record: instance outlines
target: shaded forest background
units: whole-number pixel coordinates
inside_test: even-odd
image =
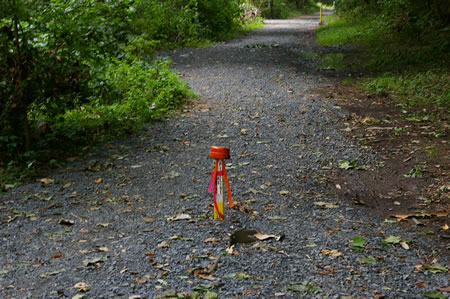
[[[170,67],[170,61],[154,58],[158,50],[190,46],[203,46],[241,34],[262,25],[262,18],[285,18],[307,12],[318,11],[318,5],[335,5],[338,15],[329,20],[332,24],[318,31],[323,44],[356,43],[376,49],[371,65],[383,68],[396,66],[399,70],[411,65],[420,68],[426,82],[431,77],[433,87],[423,89],[425,94],[432,89],[438,99],[431,104],[447,108],[449,99],[445,92],[444,80],[448,80],[449,26],[450,14],[448,1],[440,0],[415,1],[411,0],[343,0],[318,2],[311,0],[176,0],[167,1],[146,0],[0,0],[0,181],[18,180],[43,165],[59,165],[59,157],[112,137],[139,130],[145,122],[160,119],[166,113],[195,95]],[[395,87],[400,84],[388,75],[382,80],[369,82],[375,90]],[[403,46],[386,47],[390,40],[402,40]],[[406,78],[401,84],[411,84]]]

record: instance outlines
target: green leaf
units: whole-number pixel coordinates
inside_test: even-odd
[[[227,275],[228,278],[235,279],[247,279],[251,278],[251,275],[248,274],[244,272],[239,272],[235,273],[231,273]]]
[[[361,256],[358,258],[360,263],[370,263],[368,264],[374,263],[376,262],[375,258],[372,256]]]
[[[353,242],[353,247],[356,248],[354,247],[362,249],[364,248],[366,243],[365,239],[359,236],[355,236],[355,238],[354,236],[352,240]]]
[[[212,287],[209,285],[204,284],[200,284],[195,286],[191,289],[194,291],[197,291],[204,292],[210,289]]]
[[[288,285],[288,290],[295,292],[299,292],[303,293],[307,292],[316,293],[321,291],[321,288],[317,286],[315,286],[310,283],[306,281],[305,281],[301,283],[297,282],[291,282],[289,286]]]
[[[431,265],[427,265],[426,268],[428,270],[432,273],[441,273],[448,272],[448,268],[443,266],[439,264],[435,264]]]
[[[401,238],[396,236],[390,235],[392,236],[387,237],[385,240],[386,243],[391,244],[396,244],[400,243],[401,239]]]
[[[211,291],[207,291],[209,292],[206,292],[204,296],[205,298],[206,299],[217,299],[219,298],[217,293]]]
[[[390,223],[388,224],[397,223],[397,221],[395,220],[386,219],[385,218],[384,223]]]
[[[442,292],[436,291],[432,293],[430,292],[425,292],[424,295],[426,298],[440,299],[444,299],[447,297],[445,296],[441,293]]]

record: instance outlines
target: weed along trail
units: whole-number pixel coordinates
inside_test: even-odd
[[[0,223],[0,298],[117,298],[259,298],[411,298],[448,291],[448,258],[435,251],[440,245],[432,239],[373,214],[369,210],[340,199],[336,193],[337,186],[328,182],[327,173],[345,164],[370,170],[379,160],[377,153],[360,147],[344,136],[339,123],[347,113],[330,100],[314,93],[314,89],[333,84],[314,59],[303,54],[324,50],[314,44],[314,28],[319,24],[318,14],[297,19],[268,21],[266,26],[244,37],[206,48],[177,50],[161,54],[171,58],[175,67],[200,97],[166,120],[151,125],[137,136],[100,146],[86,157],[75,158],[68,168],[56,170],[45,177],[1,195]],[[224,162],[234,205],[230,209],[225,186],[223,220],[214,219],[213,194],[208,192],[214,160],[228,157]],[[221,146],[231,149],[228,155],[210,155],[211,146]]]

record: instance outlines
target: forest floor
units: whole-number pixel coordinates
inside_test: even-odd
[[[343,77],[360,75],[353,70],[321,70],[320,62],[304,53],[329,53],[355,50],[350,47],[321,47],[314,42],[314,29],[318,24],[318,15],[286,20],[273,20],[249,35],[207,48],[177,50],[160,54],[172,58],[174,66],[200,97],[163,121],[150,125],[138,135],[96,147],[88,153],[69,158],[67,166],[43,175],[32,182],[0,195],[0,298],[116,298],[181,298],[198,295],[209,298],[297,297],[318,298],[421,298],[425,296],[445,297],[449,295],[448,225],[448,140],[429,137],[439,129],[430,124],[406,122],[401,116],[401,111],[385,97],[367,94],[354,87],[337,84]],[[234,209],[225,208],[225,221],[213,220],[212,196],[207,193],[213,162],[208,156],[211,145],[230,146],[232,156],[226,163],[234,204]],[[246,237],[256,230],[261,234]]]

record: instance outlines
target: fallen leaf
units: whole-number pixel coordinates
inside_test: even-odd
[[[378,291],[373,291],[375,292],[372,292],[373,297],[376,299],[381,299],[386,297],[386,295]],[[343,299],[343,297],[340,298]]]
[[[261,232],[257,232],[252,236],[258,240],[262,241],[270,239],[276,239],[278,242],[281,238],[281,236],[279,236],[271,234],[265,234]]]
[[[216,245],[219,240],[217,238],[211,237],[212,238],[208,238],[203,241],[205,243],[213,243],[211,244]]]
[[[65,271],[65,269],[60,269],[62,270],[51,271],[53,272],[47,272],[40,274],[41,279],[42,278],[46,278],[50,276],[53,276]]]
[[[73,299],[80,299],[84,298],[85,295],[80,293],[78,294],[76,294],[76,295],[71,298]]]
[[[450,288],[448,285],[447,287],[437,288],[437,290],[441,292],[450,293]]]
[[[47,196],[49,197],[40,198],[41,201],[49,201],[53,199],[53,196]]]
[[[275,216],[271,216],[267,217],[267,219],[272,220],[287,220],[288,218],[289,217]]]
[[[340,251],[336,249],[332,250],[327,249],[323,249],[322,248],[321,253],[328,255],[332,257],[338,257],[344,255]]]
[[[130,168],[135,169],[137,169],[143,167],[143,165],[131,165]]]
[[[63,256],[61,255],[63,254],[59,253],[54,256],[52,257],[55,259],[60,258]]]
[[[444,299],[447,297],[445,296],[441,293],[442,292],[436,291],[432,293],[430,292],[425,292],[424,295],[426,298],[439,299]]]
[[[198,276],[203,279],[210,281],[216,281],[220,279],[218,278],[217,278],[211,275],[199,274]]]
[[[443,266],[439,264],[435,264],[431,265],[426,265],[428,266],[424,267],[432,273],[441,273],[448,272],[448,268]]]
[[[98,178],[95,182],[96,183],[100,183],[104,180],[102,178]]]
[[[155,221],[159,219],[155,217],[145,217],[144,215],[143,220],[145,222],[150,223]]]
[[[97,248],[98,251],[103,252],[107,252],[111,250],[107,247],[103,247],[105,246]]]
[[[181,176],[181,174],[175,171],[171,171],[169,172],[162,177],[162,179],[168,180],[169,179],[173,179],[177,177]]]
[[[280,193],[279,194],[284,196],[289,194],[290,192],[287,190],[282,190],[278,192]]]
[[[227,275],[228,278],[241,280],[246,279],[252,278],[252,276],[247,273],[243,272],[239,272],[235,273],[231,273]]]
[[[51,184],[55,182],[55,180],[50,178],[44,178],[40,179],[40,182],[44,184]]]
[[[167,218],[167,221],[173,221],[186,220],[190,220],[192,217],[188,214],[178,214],[178,215],[171,217]]]
[[[426,287],[426,283],[422,282],[416,282],[415,285],[419,287],[423,287],[422,288]]]
[[[139,284],[143,284],[147,283],[147,280],[143,279],[141,279],[135,278],[134,281]]]
[[[336,208],[340,207],[336,204],[320,201],[316,202],[314,202],[314,205],[318,206],[322,208]]]
[[[181,235],[174,235],[170,237],[170,240],[176,240],[189,241],[193,241],[193,238],[185,237]]]
[[[409,246],[406,242],[402,241],[401,241],[400,244],[403,249],[408,250],[411,248]]]
[[[444,230],[448,230],[449,228],[450,227],[446,224],[445,224],[441,227],[443,231]]]
[[[361,264],[368,264],[375,263],[376,261],[374,257],[372,256],[360,256],[358,259]]]
[[[366,243],[365,239],[359,236],[354,236],[352,240],[353,244],[353,250],[358,251],[362,251],[364,248]]]
[[[74,288],[80,290],[78,291],[86,292],[90,289],[89,288],[87,284],[83,282],[79,282],[74,285]]]
[[[217,293],[211,291],[207,291],[204,296],[205,298],[206,299],[218,299],[219,297]]]
[[[70,226],[74,224],[74,221],[65,219],[61,219],[57,222],[62,225]]]
[[[397,244],[401,242],[401,238],[396,236],[390,235],[392,236],[387,237],[385,240],[386,243],[393,244]]]
[[[164,241],[160,243],[155,247],[158,248],[169,248],[170,246],[168,241]]]
[[[106,227],[110,226],[112,223],[98,223],[97,226]]]
[[[96,258],[90,259],[86,259],[82,261],[83,265],[87,267],[87,266],[92,265],[94,265],[98,263],[104,262],[107,258],[105,257],[98,257]]]

